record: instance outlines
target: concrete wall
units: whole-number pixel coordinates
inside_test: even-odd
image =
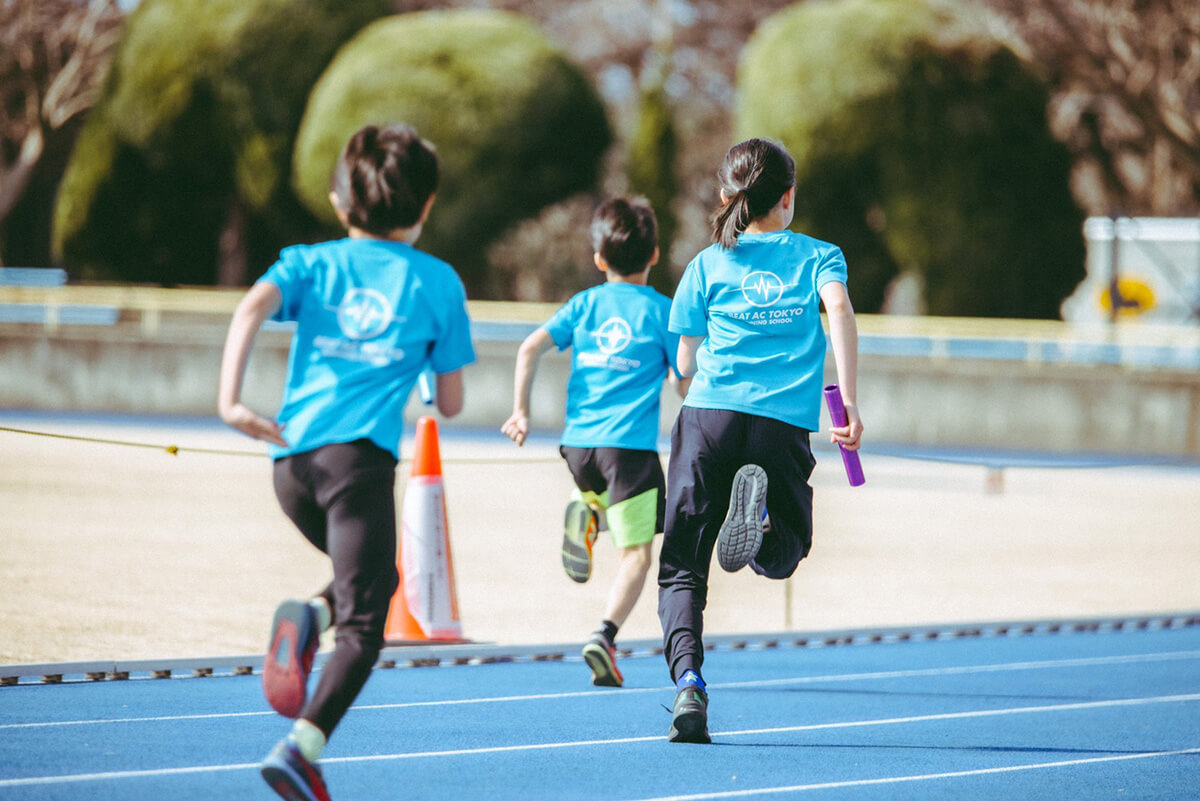
[[[1171,457],[1200,457],[1200,370],[1014,359],[890,355],[872,351],[905,350],[873,347],[860,356],[859,402],[870,440],[919,446],[1024,449],[1065,453],[1102,452]],[[215,415],[216,385],[225,328],[219,324],[164,325],[152,334],[135,325],[65,326],[51,332],[40,326],[0,326],[0,408],[146,414]],[[517,341],[477,341],[478,362],[466,371],[467,405],[455,424],[498,428],[510,413],[512,377]],[[276,409],[284,380],[289,334],[277,331],[262,331],[248,370],[244,400],[266,414]],[[534,424],[537,431],[555,434],[561,425],[569,360],[565,355],[551,352],[542,359],[535,385]],[[663,431],[667,431],[681,403],[669,387],[664,390]],[[424,409],[415,399],[408,408],[414,416]]]

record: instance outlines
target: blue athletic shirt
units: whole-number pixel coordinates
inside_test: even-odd
[[[819,315],[819,289],[829,282],[847,282],[847,268],[840,248],[805,235],[785,230],[761,234],[743,233],[732,250],[714,244],[698,254],[687,267],[675,294],[670,316],[670,330],[681,335],[706,337],[697,352],[697,372],[683,404],[698,408],[732,410],[776,419],[812,431],[818,431],[826,341]]]
[[[346,238],[325,243],[284,248],[278,260],[261,279],[277,286],[283,301],[273,320],[297,322],[290,353],[286,383],[278,416],[288,448],[270,446],[274,458],[365,438],[399,458],[404,406],[421,372],[428,365],[436,373],[451,373],[475,361],[463,283],[450,265],[405,243],[369,238]]]
[[[649,286],[619,282],[607,282],[576,294],[543,325],[560,351],[572,346],[572,368],[568,383],[565,428],[560,442],[567,447],[610,447],[643,450],[657,450],[662,382],[674,366],[679,337],[669,333],[667,324],[672,301]]]

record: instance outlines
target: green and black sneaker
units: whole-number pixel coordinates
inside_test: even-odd
[[[584,583],[588,581],[592,568],[592,548],[598,536],[598,519],[595,511],[581,500],[572,499],[566,507],[562,545],[562,564],[567,575],[575,582]]]
[[[712,743],[707,726],[707,709],[708,697],[706,692],[698,686],[691,684],[686,684],[678,691],[674,702],[672,723],[668,735],[669,742],[708,744]]]

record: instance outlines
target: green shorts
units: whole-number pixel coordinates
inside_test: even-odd
[[[561,446],[560,453],[567,462],[583,501],[605,512],[608,526],[615,545],[621,549],[651,543],[656,533],[662,532],[665,507],[665,479],[659,454],[655,451],[649,451],[618,448],[588,448]]]

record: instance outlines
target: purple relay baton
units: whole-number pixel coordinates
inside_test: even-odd
[[[846,412],[840,392],[840,388],[836,385],[829,385],[824,388],[824,395],[833,425],[837,427],[846,426],[848,422]],[[839,447],[850,486],[859,486],[865,483],[865,478],[857,451],[848,450],[839,443]]]

